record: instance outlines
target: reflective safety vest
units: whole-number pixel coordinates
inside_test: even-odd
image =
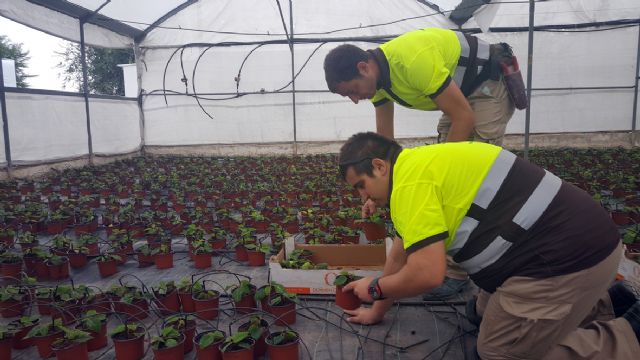
[[[496,159],[476,194],[469,210],[457,229],[452,243],[447,250],[449,255],[453,256],[453,260],[472,275],[493,264],[497,261],[513,246],[517,239],[506,240],[500,234],[493,238],[486,238],[480,239],[480,234],[474,232],[482,219],[480,214],[489,209],[491,203],[499,192],[503,183],[511,171],[517,158],[513,153],[502,150]],[[545,170],[545,174],[536,187],[519,209],[511,221],[523,230],[522,234],[531,228],[542,215],[561,188],[562,182],[560,178]]]

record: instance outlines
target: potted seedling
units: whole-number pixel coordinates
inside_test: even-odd
[[[266,342],[269,359],[276,360],[295,360],[299,359],[299,352],[298,350],[300,338],[297,332],[288,329],[283,331],[273,332],[266,337],[265,342]]]
[[[72,268],[76,269],[83,268],[88,262],[88,256],[89,250],[87,247],[75,245],[72,244],[67,253],[67,256],[69,260],[69,264]]]
[[[21,254],[12,252],[5,252],[0,255],[0,272],[3,277],[18,279],[20,274],[22,270],[22,260],[23,256]]]
[[[139,323],[125,323],[117,326],[111,331],[110,336],[114,344],[115,358],[119,360],[138,360],[143,358],[144,354],[144,340],[146,332],[144,328]]]
[[[283,326],[295,324],[296,318],[296,303],[298,302],[296,294],[287,292],[284,286],[278,283],[272,281],[272,282],[257,289],[255,295],[255,299],[261,303],[262,310],[272,314],[272,315],[278,319],[278,324]]]
[[[167,269],[173,267],[173,252],[168,244],[163,243],[156,248],[152,250],[152,254],[154,257],[154,261],[157,269]]]
[[[255,243],[255,238],[254,236],[255,228],[250,227],[243,224],[238,226],[238,232],[236,241],[234,241],[233,246],[235,250],[236,259],[239,261],[248,261],[248,256],[247,252],[246,245],[251,243]]]
[[[216,250],[224,249],[226,245],[226,241],[228,236],[228,232],[224,229],[217,227],[212,228],[212,233],[210,238],[209,241],[213,249]]]
[[[247,251],[248,258],[248,262],[249,266],[264,266],[265,262],[266,254],[270,253],[270,248],[268,245],[256,242],[257,243],[253,243],[245,244],[245,247]]]
[[[16,243],[19,244],[23,253],[28,249],[35,247],[38,243],[36,237],[32,232],[28,231],[23,231],[25,232],[18,233]]]
[[[213,249],[211,245],[203,239],[201,240],[196,240],[192,242],[192,246],[194,266],[197,269],[205,269],[211,267],[212,263]]]
[[[83,234],[78,237],[76,241],[78,246],[82,248],[82,247],[87,248],[87,256],[95,256],[99,255],[99,247],[98,240],[99,240],[97,236],[93,234]]]
[[[135,253],[136,253],[139,265],[141,268],[150,266],[154,264],[154,256],[152,255],[152,251],[148,244],[144,244],[136,249]]]
[[[92,337],[88,332],[77,329],[72,329],[61,326],[61,330],[63,331],[63,335],[55,340],[51,345],[52,351],[53,349],[58,360],[88,360],[88,352],[87,343]]]
[[[27,292],[23,287],[14,285],[7,285],[0,288],[0,315],[5,318],[17,317],[22,315],[28,304]]]
[[[234,304],[236,312],[243,314],[254,312],[256,308],[255,295],[256,289],[255,285],[251,284],[249,280],[243,279],[236,285],[227,286],[226,291],[231,290],[231,294]]]
[[[351,282],[363,278],[345,271],[342,271],[334,280],[333,284],[336,285],[336,305],[340,307],[345,310],[352,310],[360,307],[361,303],[360,299],[351,291],[347,292],[343,292],[342,290],[344,286]]]
[[[108,252],[100,255],[96,258],[96,263],[98,267],[99,271],[101,277],[108,277],[118,272],[117,266],[119,262],[122,258],[120,256],[113,253]]]
[[[152,338],[151,345],[156,360],[179,360],[184,358],[184,348],[185,336],[172,326],[166,326],[160,330],[160,333]]]
[[[191,313],[195,311],[195,307],[194,302],[192,298],[192,288],[193,284],[191,279],[188,277],[182,277],[176,285],[177,289],[178,295],[183,312]]]
[[[65,256],[51,255],[46,262],[46,265],[48,270],[49,278],[53,280],[60,280],[65,279],[69,277],[69,258]]]
[[[130,317],[140,321],[148,317],[148,308],[149,304],[147,298],[147,294],[143,293],[138,287],[127,285],[123,285],[124,290],[120,299],[119,310]]]
[[[160,281],[157,287],[152,289],[154,296],[154,300],[159,310],[162,315],[167,315],[173,313],[179,312],[180,308],[178,294],[174,280],[168,281]]]
[[[386,229],[385,222],[380,213],[381,212],[377,212],[364,219],[358,221],[361,225],[364,233],[367,240],[371,242],[382,239],[386,238]]]
[[[14,333],[13,338],[13,349],[24,349],[32,345],[32,339],[26,338],[31,329],[32,329],[39,324],[40,318],[33,316],[22,316],[22,318],[11,321],[8,325],[9,330]]]
[[[219,308],[219,300],[220,294],[218,291],[210,289],[206,289],[204,280],[194,282],[192,289],[192,297],[194,304],[195,314],[201,318],[208,320],[213,320],[218,316]]]
[[[196,323],[194,315],[180,314],[176,314],[170,316],[165,319],[163,323],[163,327],[172,327],[179,331],[180,333],[184,335],[184,354],[190,353],[193,349],[193,341],[195,333],[196,327]]]
[[[222,358],[219,347],[225,339],[225,333],[219,330],[207,330],[196,335],[193,341],[196,349],[196,360],[221,360]]]
[[[248,332],[252,339],[255,340],[254,353],[255,357],[263,356],[267,350],[265,340],[269,333],[268,322],[261,317],[256,315],[250,317],[249,321],[242,324],[238,327],[238,330],[244,332],[244,331]]]
[[[56,319],[51,322],[35,326],[29,332],[26,337],[33,339],[33,344],[36,345],[40,357],[44,359],[53,356],[54,352],[51,346],[55,340],[63,336],[63,331],[61,330],[62,324],[61,319]]]
[[[222,354],[222,358],[225,359],[227,354],[233,354],[233,360],[254,360],[254,351],[255,341],[247,331],[239,331],[234,334],[225,338],[225,340],[219,345],[219,349]]]
[[[107,330],[107,319],[105,314],[98,313],[94,310],[90,310],[86,312],[84,316],[79,319],[79,323],[76,327],[81,330],[90,333],[91,339],[87,341],[87,347],[88,351],[92,351],[103,348],[108,345]]]

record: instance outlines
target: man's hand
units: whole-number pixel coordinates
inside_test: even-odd
[[[343,292],[353,291],[354,295],[355,295],[363,301],[368,302],[373,302],[374,300],[368,292],[368,287],[374,278],[370,277],[366,277],[359,280],[351,282],[344,286],[342,289]]]
[[[376,206],[373,200],[369,199],[368,198],[362,207],[361,212],[361,214],[362,218],[366,218],[375,213],[376,211]]]
[[[377,323],[381,321],[384,316],[384,312],[380,313],[374,308],[359,307],[359,308],[352,310],[344,310],[345,313],[352,317],[347,318],[347,322],[367,325],[372,325]]]

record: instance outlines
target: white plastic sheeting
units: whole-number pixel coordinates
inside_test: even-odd
[[[138,150],[141,145],[141,126],[139,118],[139,109],[136,101],[129,101],[95,98],[91,98],[89,102],[90,108],[91,129],[92,139],[92,149],[94,154],[114,154],[129,153]]]
[[[16,164],[20,164],[78,157],[89,154],[85,107],[84,98],[76,96],[6,93],[6,99],[12,162]],[[90,108],[93,151],[97,154],[116,154],[134,151],[140,147],[140,128],[137,103],[133,101],[90,99]]]

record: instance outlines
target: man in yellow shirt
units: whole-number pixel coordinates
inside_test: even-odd
[[[473,140],[501,145],[507,124],[514,111],[514,105],[510,99],[501,74],[499,62],[512,56],[509,46],[505,44],[491,45],[475,37],[445,29],[427,28],[409,32],[383,44],[379,48],[366,51],[352,45],[342,45],[334,49],[326,56],[324,64],[326,80],[330,91],[349,98],[356,104],[362,99],[370,99],[375,108],[376,126],[378,134],[394,139],[394,102],[409,108],[426,111],[441,110],[443,114],[438,125],[438,142]],[[444,300],[462,290],[468,281],[467,275],[454,263],[448,260],[448,272],[443,286],[425,295],[425,300]]]
[[[362,207],[365,214],[380,206],[388,205],[393,223],[399,235],[394,241],[381,277],[360,279],[345,286],[344,291],[352,291],[363,301],[373,302],[372,306],[345,312],[352,316],[349,322],[371,324],[381,321],[394,300],[418,295],[441,285],[444,278],[447,253],[466,270],[482,292],[474,304],[481,319],[477,348],[481,359],[635,359],[640,350],[640,303],[633,293],[620,286],[611,287],[622,252],[618,231],[606,211],[585,192],[541,168],[497,146],[476,142],[456,142],[403,149],[394,141],[374,133],[360,133],[351,137],[341,149],[339,158],[341,175],[371,207]]]

